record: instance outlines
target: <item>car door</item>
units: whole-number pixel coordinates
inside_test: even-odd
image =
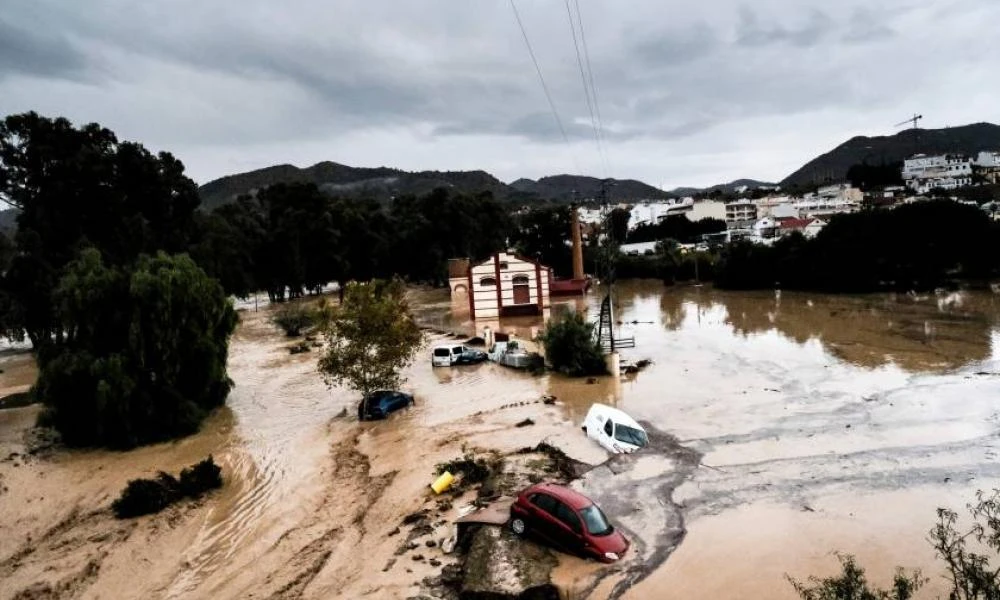
[[[559,503],[555,498],[547,494],[539,492],[531,496],[529,500],[533,513],[531,527],[536,534],[549,544],[558,545],[560,530],[555,514]]]
[[[556,510],[555,515],[561,527],[561,530],[559,535],[560,541],[559,545],[569,552],[575,554],[584,554],[585,548],[582,523],[577,513],[570,507],[563,502],[557,501]]]
[[[462,360],[462,355],[464,348],[461,346],[453,346],[451,352],[452,352],[451,361],[452,364],[461,364]]]

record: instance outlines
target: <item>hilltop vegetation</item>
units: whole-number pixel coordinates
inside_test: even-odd
[[[918,152],[927,154],[944,153],[974,154],[984,150],[1000,150],[1000,126],[988,123],[978,123],[963,126],[938,129],[908,129],[891,136],[857,136],[841,144],[832,150],[811,160],[780,182],[783,189],[793,189],[799,186],[805,187],[832,182],[848,181],[848,171],[852,166],[861,164],[878,165],[898,163]]]

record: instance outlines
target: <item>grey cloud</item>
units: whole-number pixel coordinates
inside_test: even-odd
[[[718,50],[720,42],[719,35],[704,22],[700,22],[695,25],[678,31],[663,31],[649,36],[634,43],[635,53],[644,63],[654,67],[685,65],[709,55]]]
[[[4,16],[0,14],[0,79],[6,74],[17,73],[31,76],[48,77],[81,78],[87,69],[87,62],[76,49],[61,35],[38,25],[32,28],[20,26],[7,20]]]
[[[817,45],[829,36],[834,25],[832,19],[825,13],[817,9],[810,10],[806,21],[798,25],[788,26],[775,22],[761,23],[761,18],[749,7],[744,5],[739,8],[739,23],[737,29],[737,44],[751,47],[786,43],[791,45],[803,47]]]
[[[251,144],[264,156],[271,145],[303,143],[326,149],[342,139],[381,140],[391,130],[411,144],[433,144],[434,152],[412,151],[422,161],[442,161],[468,161],[473,135],[491,139],[483,146],[542,149],[548,159],[562,141],[506,0],[459,3],[449,0],[422,0],[417,3],[301,0],[294,9],[263,0],[175,0],[169,4],[124,0],[27,0],[8,2],[0,19],[0,113],[37,107],[101,123],[149,143],[198,148],[201,157],[217,149],[234,165]],[[910,96],[953,93],[928,84],[942,77],[965,77],[954,66],[959,47],[981,65],[990,60],[988,23],[1000,18],[1000,5],[988,0],[962,0],[981,14],[966,29],[937,27],[938,17],[919,0],[887,0],[877,6],[858,0],[834,3],[818,0],[726,0],[678,5],[667,15],[660,0],[634,0],[626,11],[614,0],[581,2],[608,144],[621,147],[648,142],[697,142],[720,148],[729,147],[728,128],[758,120],[816,113],[843,115],[849,124],[874,109],[910,101]],[[563,4],[522,1],[517,4],[571,142],[590,145],[593,138]],[[505,163],[538,163],[538,156],[516,152]],[[316,157],[351,162],[351,155]],[[973,115],[970,120],[991,120],[992,115]],[[71,82],[88,82],[85,91]],[[630,162],[651,162],[644,155]]]
[[[877,12],[865,7],[858,7],[852,14],[848,22],[848,27],[842,38],[845,42],[862,43],[876,41],[883,41],[893,37],[896,33],[894,29],[887,24],[890,16],[881,11]]]

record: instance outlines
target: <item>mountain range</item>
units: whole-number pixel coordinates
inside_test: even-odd
[[[278,182],[311,182],[332,195],[348,197],[369,197],[385,201],[397,195],[426,193],[440,186],[464,193],[491,192],[496,199],[523,202],[544,200],[567,201],[600,197],[602,179],[572,175],[555,175],[534,180],[521,178],[507,185],[486,171],[432,171],[408,172],[387,167],[367,168],[352,167],[334,162],[321,162],[306,169],[285,164],[220,178],[201,186],[200,191],[205,209],[211,209],[236,197]],[[733,194],[740,186],[752,187],[780,185],[785,190],[844,181],[849,167],[861,163],[877,164],[898,162],[915,153],[957,153],[974,154],[982,150],[1000,150],[1000,126],[988,123],[977,124],[939,129],[909,129],[890,136],[858,136],[811,160],[777,184],[751,179],[741,179],[704,188],[682,187],[667,192],[637,180],[609,180],[608,192],[611,199],[659,199],[707,194],[716,191]]]

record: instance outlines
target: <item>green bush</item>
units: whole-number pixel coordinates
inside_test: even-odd
[[[810,577],[807,584],[786,576],[798,595],[803,600],[910,600],[914,595],[927,581],[918,570],[909,573],[897,568],[890,591],[871,586],[866,578],[864,569],[857,565],[853,556],[837,554],[842,570],[839,575],[827,578]]]
[[[137,479],[129,481],[119,497],[112,504],[112,508],[117,518],[130,518],[158,512],[185,497],[197,498],[208,491],[222,486],[221,468],[214,463],[213,457],[210,456],[204,460],[182,470],[179,479],[165,472],[160,471],[155,479]]]
[[[56,292],[65,324],[64,341],[50,346],[46,356],[40,357],[41,369],[33,393],[47,407],[42,421],[56,428],[67,445],[127,448],[191,434],[210,411],[223,404],[231,386],[226,370],[229,336],[235,327],[236,314],[218,282],[211,279],[186,256],[141,257],[136,265],[125,267],[105,266],[97,250],[87,249],[69,266]]]
[[[284,331],[287,337],[297,337],[301,335],[303,330],[312,327],[315,322],[315,313],[306,306],[299,302],[295,302],[284,306],[275,313],[271,320],[274,324]]]
[[[119,498],[112,503],[112,508],[117,518],[129,518],[159,512],[181,498],[178,481],[171,475],[161,471],[155,479],[137,479],[129,481]]]
[[[181,471],[179,479],[179,488],[182,494],[188,497],[197,498],[207,491],[221,487],[223,483],[221,475],[221,468],[215,464],[213,459],[211,455],[208,458]]]
[[[607,369],[602,350],[594,335],[594,326],[577,313],[567,312],[560,319],[551,321],[540,337],[545,349],[546,357],[553,369],[564,374],[575,377],[607,374]]]

